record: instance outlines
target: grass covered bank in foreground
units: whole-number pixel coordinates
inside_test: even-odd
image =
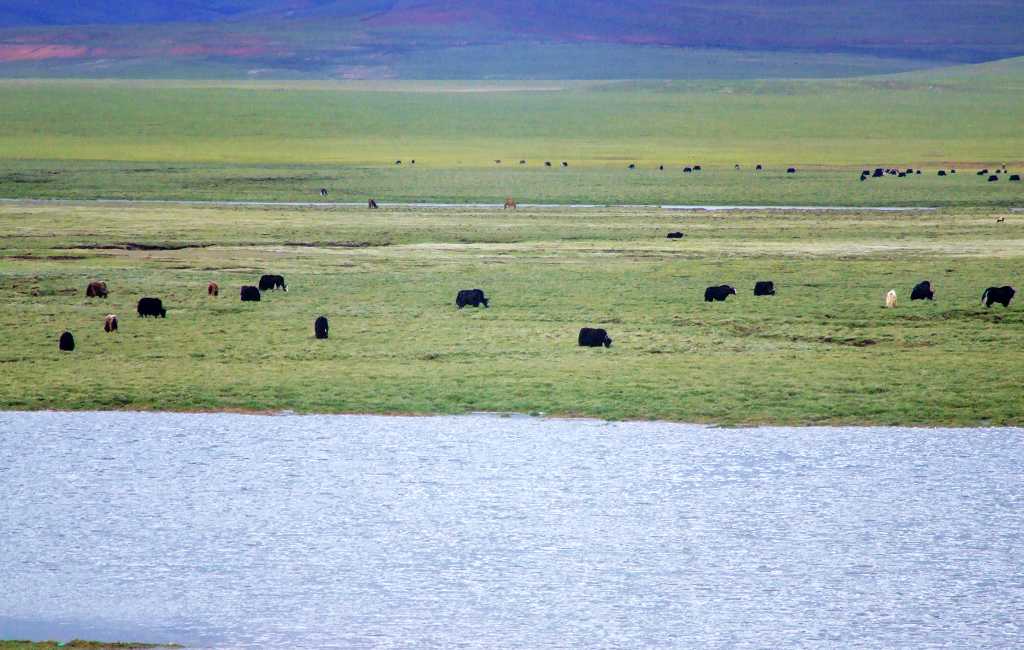
[[[61,648],[66,648],[74,650],[142,650],[160,648],[178,648],[183,647],[172,644],[156,644],[113,642],[101,642],[75,639],[68,642],[44,641],[36,642],[24,640],[0,640],[0,650],[57,650]]]
[[[0,409],[291,409],[307,412],[450,413],[478,410],[734,423],[1024,424],[1019,388],[1024,358],[1024,311],[978,304],[986,286],[1020,283],[1024,262],[1024,215],[1008,212],[998,225],[993,211],[944,211],[906,214],[850,213],[684,213],[647,209],[472,210],[258,209],[166,206],[49,206],[10,204],[0,206],[0,361]],[[239,303],[237,289],[265,272],[285,274],[291,291],[265,294],[262,303]],[[579,349],[575,339],[580,326],[606,327],[616,342],[610,350]],[[161,296],[169,312],[167,320],[137,319],[133,307],[140,296]],[[453,301],[457,289],[484,287],[492,308],[456,310]],[[740,293],[725,303],[703,303],[706,285],[732,283]],[[910,286],[931,279],[939,295],[935,303],[908,303]],[[89,279],[106,279],[112,293],[106,302],[83,297]],[[65,327],[75,334],[79,348],[69,355],[57,352],[56,338]],[[322,313],[331,321],[331,339],[314,341],[311,321]],[[778,296],[754,299],[750,288],[761,278],[776,282]],[[108,312],[121,316],[121,332],[104,335],[101,321]],[[896,310],[881,309],[884,292],[896,287],[902,303]],[[209,280],[221,283],[221,298],[206,297]],[[664,239],[670,229],[688,234],[682,242]]]

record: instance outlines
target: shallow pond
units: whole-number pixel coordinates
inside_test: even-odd
[[[226,414],[0,413],[0,638],[92,637],[181,642],[200,647],[336,648],[359,647],[852,647],[1008,647],[1024,641],[1024,429],[779,428],[722,429],[688,425],[492,417],[248,416]]]

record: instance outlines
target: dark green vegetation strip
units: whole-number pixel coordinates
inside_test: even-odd
[[[454,413],[482,410],[729,423],[1024,424],[1019,388],[1024,360],[1024,315],[1020,304],[986,309],[978,301],[988,285],[1024,285],[1024,214],[969,210],[903,214],[857,213],[682,213],[637,209],[535,211],[193,208],[169,206],[32,206],[0,205],[0,409],[296,410],[306,412]],[[237,289],[265,272],[285,274],[291,291],[265,294],[262,303],[240,303]],[[579,349],[575,337],[580,326],[606,327],[615,341],[611,349]],[[492,299],[491,309],[454,309],[457,289],[483,287]],[[166,320],[138,319],[133,310],[140,296],[161,296],[170,312]],[[702,301],[706,285],[732,283],[740,294],[716,305]],[[911,285],[929,279],[938,291],[935,303],[909,303]],[[106,302],[83,297],[89,279],[106,279],[112,292]],[[322,313],[331,321],[331,339],[319,342],[312,337],[312,320]],[[754,299],[750,288],[760,279],[776,281],[778,296]],[[76,335],[78,350],[59,354],[55,340],[65,327]],[[107,336],[101,326],[107,312],[121,316],[121,332]],[[900,294],[898,309],[883,309],[883,295],[892,287]],[[206,283],[212,279],[222,286],[221,298],[207,298]],[[687,233],[682,242],[664,239],[670,229]]]
[[[660,171],[652,164],[630,171],[623,165],[617,168],[543,168],[541,160],[531,166],[505,165],[491,169],[458,169],[417,167],[264,166],[146,163],[106,163],[61,161],[17,163],[0,161],[0,197],[17,198],[315,202],[364,202],[371,197],[381,202],[503,203],[505,197],[514,197],[521,203],[627,205],[939,206],[1024,206],[1024,182],[1010,182],[1008,173],[992,184],[975,174],[977,166],[961,170],[956,176],[938,177],[934,166],[920,176],[859,180],[860,167],[840,170],[799,168],[796,175],[785,174],[785,167],[776,166],[757,173],[750,164],[738,171],[731,167],[705,167],[702,172],[686,174],[679,163]],[[327,198],[320,197],[319,188],[329,189]]]

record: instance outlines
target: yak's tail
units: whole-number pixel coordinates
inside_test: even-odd
[[[991,288],[987,288],[983,293],[982,297],[981,298],[981,303],[985,305],[987,297]]]

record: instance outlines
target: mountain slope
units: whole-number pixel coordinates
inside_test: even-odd
[[[743,53],[771,62],[775,54],[804,57],[811,69],[824,57],[865,57],[845,73],[892,72],[941,64],[980,62],[1024,54],[1024,17],[1013,0],[902,0],[847,0],[841,9],[819,0],[788,0],[771,4],[755,0],[568,0],[555,3],[530,0],[144,0],[112,4],[103,0],[7,0],[0,8],[0,76],[154,76],[389,77],[409,75],[410,68],[431,76],[534,77],[568,76],[578,78],[661,76],[666,72],[687,77],[688,62],[666,65],[651,48],[663,48],[664,59],[681,60],[680,52],[690,49]],[[567,56],[560,46],[579,46],[564,60],[546,57]],[[487,68],[480,63],[480,52],[492,60]],[[832,74],[844,77],[842,64]],[[533,56],[533,63],[514,63]]]

